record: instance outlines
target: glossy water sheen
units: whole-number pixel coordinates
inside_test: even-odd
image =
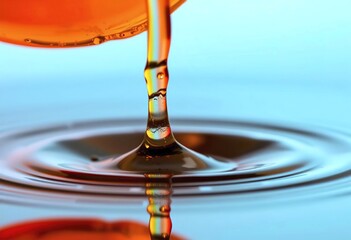
[[[231,170],[219,171],[199,171],[174,175],[172,181],[173,197],[227,194],[240,197],[246,197],[251,201],[255,201],[257,196],[264,194],[274,196],[277,200],[334,194],[350,190],[348,184],[351,165],[350,156],[351,142],[349,137],[340,133],[321,129],[308,130],[303,128],[289,128],[251,123],[206,121],[183,121],[174,121],[177,137],[186,146],[207,156],[232,162],[236,167]],[[100,159],[113,155],[122,154],[138,145],[143,135],[143,121],[129,120],[122,121],[92,122],[10,134],[1,138],[2,149],[1,154],[2,183],[1,190],[8,201],[21,202],[21,196],[28,196],[28,202],[48,203],[45,199],[50,198],[50,204],[64,205],[64,202],[55,200],[58,195],[60,199],[82,199],[88,203],[117,203],[126,199],[115,196],[139,199],[145,199],[145,184],[150,183],[150,179],[136,172],[96,169]],[[277,196],[277,191],[285,193]]]

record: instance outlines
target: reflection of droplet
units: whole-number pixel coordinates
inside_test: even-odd
[[[76,218],[74,219],[62,218],[60,219],[44,219],[16,224],[8,226],[6,226],[0,230],[0,238],[3,240],[10,240],[29,239],[42,240],[47,239],[54,240],[91,239],[150,239],[150,234],[148,226],[142,223],[130,220],[117,221],[109,222],[93,218],[81,219]],[[163,232],[155,236],[155,239],[170,239],[170,234]],[[172,234],[172,240],[182,240],[185,238]]]
[[[164,79],[165,75],[163,72],[161,72],[157,74],[157,78],[160,80]]]

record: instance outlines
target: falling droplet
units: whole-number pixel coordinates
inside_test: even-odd
[[[25,39],[23,40],[27,43],[31,43],[33,41],[30,39]]]

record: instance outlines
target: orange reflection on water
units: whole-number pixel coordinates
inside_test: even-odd
[[[109,222],[97,219],[73,219],[50,219],[31,221],[12,225],[0,229],[0,239],[13,240],[81,240],[79,239],[88,240],[150,240],[149,226],[135,221],[128,220]],[[184,240],[182,238],[173,234],[170,239],[173,240]]]

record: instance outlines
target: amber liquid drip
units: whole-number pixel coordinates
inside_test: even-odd
[[[171,130],[168,117],[166,96],[169,77],[167,63],[170,46],[171,34],[170,9],[168,0],[147,0],[148,18],[148,34],[147,57],[147,62],[144,73],[147,86],[148,98],[148,120],[143,144],[146,150],[155,150],[150,155],[154,155],[160,149],[166,149],[176,143]],[[149,203],[147,210],[150,215],[149,227],[151,240],[168,240],[170,237],[172,226],[170,215],[171,180],[170,176],[155,174],[146,174],[147,181],[146,186],[146,193]]]
[[[175,142],[170,126],[168,117],[166,96],[169,77],[167,64],[171,38],[171,30],[170,19],[169,2],[166,0],[147,0],[148,4],[148,34],[147,57],[147,62],[144,73],[147,87],[148,97],[148,118],[147,127],[145,135],[145,148],[166,148]]]

